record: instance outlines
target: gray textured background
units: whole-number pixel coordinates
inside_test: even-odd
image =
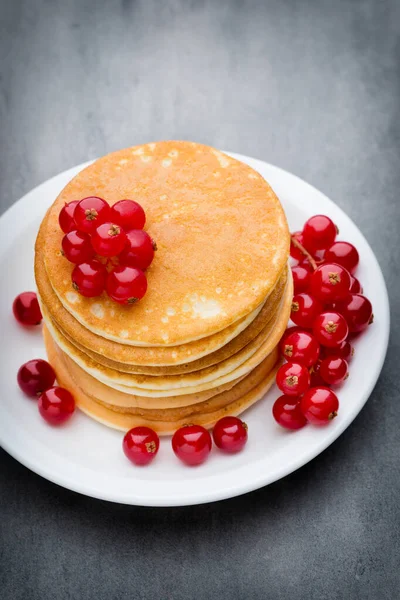
[[[91,599],[264,599],[395,600],[400,597],[399,352],[399,268],[400,120],[399,109],[400,61],[400,3],[395,0],[236,1],[212,0],[33,1],[0,0],[0,207],[2,211],[34,186],[70,166],[121,147],[164,138],[191,139],[262,158],[296,173],[329,195],[356,221],[378,256],[391,294],[393,323],[391,346],[380,381],[361,415],[331,448],[299,471],[269,487],[243,497],[206,506],[163,510],[119,506],[82,497],[39,478],[1,451],[0,594],[4,600]]]

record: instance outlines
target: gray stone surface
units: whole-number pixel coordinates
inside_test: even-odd
[[[175,600],[197,599],[395,600],[400,597],[399,350],[399,271],[400,117],[399,113],[400,59],[400,3],[395,0],[270,0],[162,0],[72,0],[0,0],[0,207],[2,211],[34,186],[70,166],[124,146],[164,138],[192,139],[261,158],[291,170],[325,192],[356,221],[377,254],[391,294],[393,324],[390,349],[381,377],[365,409],[338,441],[314,461],[280,482],[243,497],[206,506],[177,509],[146,509],[108,504],[71,493],[38,477],[1,451],[0,492],[0,595],[4,600],[121,599],[125,598]]]

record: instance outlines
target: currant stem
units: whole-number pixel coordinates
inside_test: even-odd
[[[314,271],[317,269],[317,265],[315,260],[314,259],[311,255],[297,239],[293,236],[291,236],[291,240],[293,245],[298,249],[300,250],[303,255],[307,258]]]

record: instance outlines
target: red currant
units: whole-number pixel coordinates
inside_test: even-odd
[[[91,242],[95,252],[101,256],[110,257],[119,255],[125,247],[127,240],[126,232],[118,225],[108,222],[102,224],[94,230],[91,238]]]
[[[213,438],[217,447],[229,453],[235,453],[241,450],[246,444],[248,437],[248,429],[246,424],[240,419],[234,416],[227,416],[220,419],[215,425],[213,429]]]
[[[89,261],[94,256],[94,252],[89,235],[75,230],[69,232],[63,237],[62,244],[62,251],[67,260],[73,263],[77,264]]]
[[[111,207],[111,220],[122,227],[126,231],[133,229],[143,229],[146,220],[145,213],[141,205],[132,200],[125,199],[117,202]]]
[[[314,387],[325,386],[328,384],[322,379],[320,371],[321,360],[318,360],[310,369],[310,387]]]
[[[139,269],[129,266],[120,265],[108,274],[106,285],[106,289],[109,296],[116,302],[123,304],[132,304],[143,297],[145,295],[147,288],[147,280],[145,274]]]
[[[356,294],[361,294],[363,293],[363,289],[358,279],[352,276],[351,277],[351,281],[350,292]]]
[[[38,405],[39,411],[42,417],[51,425],[60,425],[69,419],[72,415],[75,409],[75,402],[73,397],[69,391],[61,387],[51,387],[41,394]]]
[[[53,369],[49,363],[41,359],[33,359],[22,365],[18,371],[17,378],[18,384],[21,390],[27,395],[32,397],[36,397],[42,394],[42,392],[53,386],[56,377]]]
[[[151,237],[143,230],[134,229],[126,233],[128,241],[125,248],[119,258],[120,264],[137,267],[143,270],[147,269],[154,257],[154,253],[155,245]]]
[[[300,408],[299,399],[289,396],[283,395],[278,397],[273,406],[272,411],[274,418],[279,425],[291,430],[296,430],[300,429],[306,425],[307,421]]]
[[[23,325],[38,325],[41,323],[42,317],[38,301],[37,296],[34,292],[23,292],[14,299],[13,306],[13,314],[18,322]]]
[[[101,295],[104,289],[106,280],[107,272],[105,266],[94,258],[93,260],[77,265],[75,267],[72,273],[72,280],[74,289],[82,295],[86,297],[93,297]]]
[[[310,375],[308,369],[304,366],[297,363],[289,362],[282,365],[279,369],[276,376],[276,382],[279,389],[287,396],[299,396],[303,394],[310,385]]]
[[[297,262],[302,262],[305,258],[305,256],[299,248],[298,248],[294,245],[292,240],[291,239],[290,250],[290,255],[293,259],[299,261]],[[295,238],[303,247],[304,245],[303,235],[301,231],[298,231],[291,234],[291,238]]]
[[[327,383],[333,385],[338,385],[344,381],[348,376],[348,365],[345,359],[339,356],[332,356],[325,358],[321,361],[320,370],[320,374],[322,379]]]
[[[137,465],[146,465],[151,462],[152,462],[158,452],[160,443],[158,434],[150,428],[145,426],[139,426],[131,429],[126,433],[123,439],[123,450],[127,458],[133,463]]]
[[[308,368],[317,362],[319,355],[320,347],[318,341],[311,333],[304,331],[294,331],[289,335],[284,337],[281,341],[280,346],[281,352],[286,359],[303,365]]]
[[[346,296],[349,292],[351,283],[350,275],[344,267],[333,263],[324,263],[316,269],[312,275],[310,285],[310,293],[322,302],[326,304],[331,303]]]
[[[74,215],[75,209],[79,201],[75,200],[65,204],[61,210],[59,214],[59,224],[61,228],[64,233],[68,233],[76,228],[74,219]]]
[[[310,267],[303,264],[296,266],[292,267],[292,272],[294,288],[294,293],[297,294],[307,291],[310,284],[311,277],[312,273]]]
[[[349,331],[352,333],[360,332],[366,329],[373,319],[372,306],[370,301],[365,296],[358,294],[349,294],[346,298],[338,303],[335,303],[335,309],[343,315],[349,327]]]
[[[320,314],[315,320],[313,328],[313,333],[322,346],[334,347],[340,346],[345,339],[346,339],[349,332],[348,326],[342,315],[336,312],[327,311]]]
[[[315,425],[323,425],[329,423],[332,419],[336,417],[339,406],[339,402],[335,393],[327,387],[318,387],[314,388],[309,388],[300,401],[300,407],[307,421]]]
[[[97,197],[88,197],[80,200],[75,209],[74,215],[75,225],[78,230],[89,234],[93,233],[96,228],[103,223],[109,220],[111,209],[107,202],[101,198]]]
[[[191,466],[198,465],[204,462],[208,456],[211,450],[212,444],[210,433],[203,427],[199,425],[189,425],[182,427],[175,432],[172,439],[172,447],[175,454],[181,461]]]
[[[305,293],[294,295],[291,308],[291,319],[298,326],[306,328],[312,328],[314,320],[323,309],[322,303],[309,294]]]
[[[324,257],[326,262],[338,264],[346,268],[349,273],[353,273],[356,269],[358,265],[359,261],[359,255],[357,250],[353,244],[343,241],[337,241],[327,250]]]
[[[322,353],[324,358],[332,356],[338,356],[349,362],[354,354],[354,348],[347,339],[339,345],[331,348],[325,346]]]
[[[303,238],[305,246],[319,250],[328,249],[333,243],[337,234],[336,226],[330,218],[324,215],[315,215],[306,221],[303,230]]]

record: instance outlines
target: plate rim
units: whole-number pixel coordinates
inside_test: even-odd
[[[219,489],[208,490],[199,497],[177,498],[164,500],[162,496],[158,497],[141,495],[134,497],[131,489],[128,497],[120,492],[116,493],[109,489],[106,493],[94,488],[93,484],[86,485],[82,480],[75,481],[60,476],[48,466],[36,462],[2,437],[0,427],[0,444],[12,457],[35,473],[60,486],[75,492],[94,498],[127,505],[160,507],[183,506],[202,504],[232,498],[258,489],[285,477],[308,463],[328,448],[351,424],[365,405],[379,379],[386,357],[390,331],[390,306],[386,284],[378,261],[371,247],[361,231],[344,210],[317,188],[296,175],[282,168],[257,158],[231,152],[225,153],[244,162],[250,161],[254,165],[274,170],[282,177],[286,177],[319,194],[329,206],[333,206],[336,211],[355,228],[373,258],[379,279],[379,287],[382,292],[383,308],[385,312],[385,326],[381,331],[384,349],[380,355],[374,375],[369,382],[368,388],[351,413],[333,430],[309,451],[301,453],[289,463],[262,474],[261,469],[259,476],[252,479]],[[87,161],[59,173],[33,188],[7,209],[0,217],[0,227],[4,226],[6,221],[18,214],[23,204],[27,202],[29,196],[37,194],[41,188],[54,182],[61,177],[69,178],[94,161]],[[4,245],[0,243],[0,253],[3,253]],[[209,478],[216,475],[210,473]]]

